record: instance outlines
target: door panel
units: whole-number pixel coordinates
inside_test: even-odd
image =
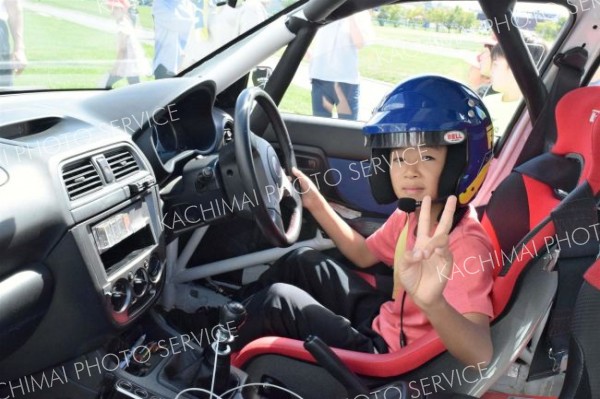
[[[328,199],[369,216],[377,216],[385,219],[393,210],[395,205],[381,205],[376,202],[371,193],[369,182],[370,170],[368,162],[369,158],[369,150],[364,146],[365,141],[362,131],[363,123],[325,118],[284,114],[283,116],[294,147],[299,169],[314,179],[320,190]],[[270,141],[275,141],[271,131],[266,137]]]

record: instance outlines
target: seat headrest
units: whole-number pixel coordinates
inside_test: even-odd
[[[592,185],[595,194],[600,187],[600,159],[593,159],[600,157],[600,87],[591,86],[576,89],[569,92],[562,97],[556,108],[557,138],[551,152],[558,155],[577,154],[582,158],[583,164],[579,184],[586,180]]]
[[[594,110],[595,114],[595,119],[593,123],[592,136],[592,143],[591,147],[592,157],[590,168],[589,175],[587,179],[591,187],[594,194],[598,194],[600,191],[600,106]],[[596,95],[600,96],[600,91],[596,91]],[[596,89],[600,89],[600,87],[596,87]]]

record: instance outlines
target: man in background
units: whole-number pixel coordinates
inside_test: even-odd
[[[24,69],[27,63],[25,52],[23,32],[23,16],[21,0],[0,0],[0,86],[13,86],[13,77],[20,74]]]
[[[155,40],[155,49],[153,67],[154,75],[156,79],[172,77],[182,70],[185,55],[184,51],[192,34],[196,21],[196,5],[190,0],[154,0],[152,10],[154,20]]]
[[[359,86],[360,76],[359,72],[358,51],[369,42],[373,34],[369,12],[363,12],[331,23],[319,29],[315,37],[309,56],[310,62],[309,71],[312,87],[311,95],[313,115],[324,117],[332,117],[334,108],[339,119],[357,120],[359,109]]]

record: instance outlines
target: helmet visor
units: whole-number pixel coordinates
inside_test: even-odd
[[[459,144],[466,140],[466,133],[456,130],[450,131],[422,132],[399,132],[380,134],[372,134],[368,136],[367,145],[373,148],[390,148],[407,147],[430,146],[445,146]]]

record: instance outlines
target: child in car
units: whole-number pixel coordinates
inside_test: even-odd
[[[492,247],[470,203],[482,184],[491,156],[493,130],[488,112],[478,96],[463,84],[438,76],[421,76],[403,82],[384,98],[363,130],[371,150],[372,166],[377,158],[378,170],[372,170],[370,181],[373,194],[379,203],[388,203],[399,200],[400,209],[396,210],[378,230],[366,239],[356,232],[334,211],[309,178],[297,169],[293,171],[300,183],[303,203],[344,256],[360,269],[382,262],[393,268],[393,290],[387,292],[373,287],[348,267],[316,250],[305,248],[294,250],[277,261],[252,287],[253,294],[244,300],[249,315],[246,323],[240,330],[234,349],[238,349],[259,336],[272,335],[303,339],[312,334],[334,347],[372,353],[394,352],[434,329],[452,354],[466,364],[488,363],[493,353],[489,327],[490,319],[493,315],[490,293],[492,285],[492,268],[475,267],[475,263],[491,259]]]

